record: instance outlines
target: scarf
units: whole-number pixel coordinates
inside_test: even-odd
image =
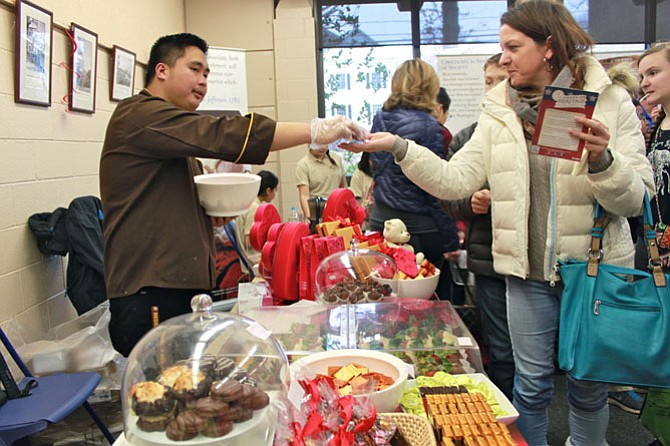
[[[509,89],[509,95],[511,107],[521,119],[524,135],[528,139],[532,139],[534,133],[538,115],[539,108],[544,92],[518,90],[513,87]],[[571,87],[574,82],[574,78],[568,65],[565,65],[554,80],[551,85],[561,87],[567,88]]]

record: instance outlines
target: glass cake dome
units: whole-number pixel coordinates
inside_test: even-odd
[[[388,279],[383,282],[395,282],[397,267],[392,257],[374,250],[359,250],[356,243],[352,241],[352,249],[332,254],[323,259],[319,264],[315,272],[316,298],[322,302],[329,304],[338,304],[372,302],[377,302],[391,295],[393,287],[386,283],[382,284],[378,279]]]
[[[212,300],[208,295],[199,294],[190,301],[194,313],[172,318],[158,325],[145,335],[129,355],[122,382],[122,407],[125,438],[133,445],[204,444],[215,443],[219,445],[271,445],[276,423],[277,408],[281,396],[286,394],[290,377],[287,358],[282,348],[269,331],[251,319],[233,314],[212,311]]]

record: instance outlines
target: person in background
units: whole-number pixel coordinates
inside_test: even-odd
[[[255,220],[256,211],[261,204],[267,203],[271,203],[275,197],[279,186],[279,179],[272,171],[262,170],[257,173],[261,178],[258,194],[251,207],[246,214],[239,216],[235,219],[235,231],[239,246],[248,261],[249,265],[252,266],[260,261],[261,253],[254,250],[250,243],[250,234],[251,228]],[[248,272],[243,262],[241,262],[242,272]]]
[[[213,224],[220,226],[226,222],[224,218],[211,220],[200,205],[193,177],[204,172],[196,157],[222,159],[237,163],[263,164],[270,152],[302,144],[328,144],[339,140],[365,137],[365,130],[345,118],[315,119],[310,123],[278,122],[256,113],[230,118],[219,118],[195,112],[207,93],[207,78],[210,71],[206,55],[208,47],[204,40],[192,34],[183,33],[160,37],[151,48],[145,79],[145,89],[117,104],[108,124],[100,160],[100,191],[104,215],[103,228],[105,246],[104,257],[105,277],[111,313],[109,332],[115,349],[126,356],[153,324],[152,309],[156,306],[161,321],[191,312],[190,301],[194,294],[212,291],[216,281]]]
[[[446,122],[448,118],[451,100],[445,88],[441,86],[436,97],[437,104],[436,111],[437,115],[436,117],[439,123],[442,124],[442,131],[444,139],[445,150],[447,150],[452,141],[453,137],[451,133],[446,126]]]
[[[373,183],[372,170],[372,162],[371,164],[369,153],[363,153],[351,178],[350,184],[350,188],[354,194],[360,205],[364,206],[366,210],[366,217],[361,229],[364,231],[368,229],[369,223],[369,214],[371,210],[372,202]]]
[[[660,233],[665,233],[670,222],[670,117],[667,112],[670,108],[670,42],[664,42],[651,47],[638,59],[638,69],[641,76],[641,86],[653,120],[646,137],[647,156],[652,166],[655,180],[656,194],[651,203],[653,217],[658,241]],[[663,264],[663,269],[666,274],[670,272],[670,247],[661,237],[661,241],[658,245]],[[661,441],[657,439],[648,446],[661,446]],[[641,100],[641,107],[646,102]]]
[[[640,80],[640,76],[630,63],[620,63],[610,67],[607,71],[607,73],[613,84],[618,85],[626,90],[635,106],[642,129],[643,136],[648,128],[648,123],[646,117],[646,112],[639,101],[641,95]],[[631,386],[618,386],[610,385],[608,393],[608,403],[629,413],[640,414],[644,403],[644,398]],[[640,237],[638,232],[642,230],[642,222],[641,217],[634,217],[628,219],[630,225],[633,242],[636,243],[636,268],[646,270],[648,262],[645,243],[644,245],[643,237]],[[641,262],[637,260],[640,256],[643,260]]]
[[[467,269],[475,275],[475,298],[480,311],[481,321],[484,333],[484,344],[488,346],[488,362],[485,369],[491,380],[505,395],[511,401],[513,397],[514,361],[506,310],[506,286],[504,277],[495,272],[491,245],[493,240],[490,206],[490,192],[487,185],[475,193],[470,197],[462,200],[440,201],[446,213],[452,217],[466,222],[467,230],[465,238],[465,248],[467,255]],[[485,92],[489,92],[494,87],[507,78],[507,70],[499,65],[501,53],[489,57],[484,65],[485,83]],[[477,124],[474,123],[457,134],[458,143],[450,145],[450,158],[469,140]]]
[[[501,82],[507,79],[507,70],[503,67],[499,65],[502,53],[498,53],[488,58],[484,65],[484,87],[486,92]],[[477,121],[460,130],[454,137],[450,144],[447,159],[450,159],[471,137],[477,125]]]
[[[334,189],[347,187],[347,183],[344,166],[340,155],[329,150],[327,146],[310,148],[308,153],[298,161],[295,173],[298,190],[300,203],[305,222],[309,224],[313,228],[316,223],[319,216],[311,214],[309,203],[309,199],[319,197],[327,198]]]
[[[370,153],[363,153],[351,178],[350,187],[355,196],[359,201],[367,196],[373,181],[372,172],[372,164],[370,160]]]
[[[549,0],[526,0],[501,15],[500,41],[503,52],[500,63],[507,69],[509,79],[490,90],[483,101],[483,110],[472,138],[448,161],[442,160],[429,149],[389,133],[372,134],[363,144],[340,144],[343,148],[353,151],[389,151],[408,178],[440,199],[461,199],[472,195],[488,182],[491,194],[494,269],[506,277],[508,317],[516,367],[512,402],[520,414],[515,423],[529,446],[547,446],[548,408],[552,400],[556,334],[558,330],[562,285],[555,267],[559,259],[585,260],[589,248],[596,200],[607,212],[610,220],[603,240],[604,263],[633,267],[634,250],[626,217],[641,215],[644,192],[654,193],[652,171],[644,153],[644,143],[638,119],[628,94],[621,88],[612,84],[599,62],[585,53],[592,47],[593,41],[561,3]],[[581,129],[565,129],[566,135],[585,141],[585,149],[579,162],[530,153],[529,149],[543,92],[546,85],[600,92],[592,120],[579,115],[575,121]],[[606,446],[605,436],[608,423],[607,384],[577,380],[567,374],[570,435],[565,444],[571,446]]]
[[[386,220],[398,218],[404,222],[411,236],[409,243],[417,253],[422,252],[428,260],[441,270],[437,293],[441,299],[449,300],[451,296],[451,274],[444,261],[444,252],[457,258],[460,247],[459,239],[455,222],[442,211],[436,198],[413,183],[394,162],[391,153],[379,152],[369,155],[374,167],[373,172],[374,183],[372,212],[369,219],[371,230],[382,232]],[[427,63],[418,59],[404,61],[394,72],[391,85],[391,93],[385,102],[382,109],[373,119],[372,131],[389,131],[413,140],[425,146],[442,159],[446,156],[441,124],[436,119],[436,99],[439,88],[439,80],[433,68]]]

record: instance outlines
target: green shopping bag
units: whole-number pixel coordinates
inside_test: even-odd
[[[664,446],[670,446],[670,389],[664,388],[649,388],[644,407],[641,412],[640,419],[641,424],[651,432],[660,442]]]

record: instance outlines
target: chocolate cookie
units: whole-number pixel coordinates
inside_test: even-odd
[[[248,409],[254,410],[258,410],[263,408],[267,406],[270,402],[269,395],[265,392],[257,388],[253,387],[254,392],[235,401],[235,404]]]
[[[242,369],[238,368],[237,368],[231,372],[230,373],[228,377],[228,378],[233,379],[241,383],[243,383],[248,379],[248,375],[246,371]]]
[[[231,421],[234,423],[238,423],[242,422],[247,421],[253,418],[253,410],[240,406],[236,404],[231,404],[228,411],[224,414],[217,418],[224,420]]]
[[[192,358],[185,360],[178,361],[175,365],[184,365],[188,367],[192,370],[198,370],[211,377],[214,378],[214,359],[210,357],[197,358],[199,359]]]
[[[227,357],[221,356],[223,357],[218,357],[215,361],[214,366],[215,374],[217,378],[222,379],[228,377],[232,371],[236,368],[234,361]]]
[[[169,413],[175,408],[175,401],[169,394],[169,389],[158,382],[150,381],[145,381],[134,384],[130,389],[129,394],[132,400],[131,405],[134,412],[139,416],[157,416]]]
[[[221,415],[227,412],[229,408],[229,404],[219,399],[214,398],[210,397],[205,397],[196,400],[194,410],[197,415],[201,417],[206,418],[216,417]]]
[[[175,382],[182,374],[186,373],[190,373],[190,369],[186,364],[172,366],[166,369],[160,374],[157,380],[160,383],[169,388],[172,388]]]
[[[204,418],[196,415],[194,411],[189,410],[179,413],[175,419],[178,428],[182,431],[188,433],[197,433],[204,429],[206,423]]]
[[[210,396],[217,399],[227,402],[235,401],[244,395],[243,385],[239,382],[233,379],[225,379],[227,380],[217,381],[212,384],[210,390]]]
[[[201,432],[204,436],[215,438],[224,436],[229,433],[233,430],[233,423],[230,421],[218,418],[212,418],[207,421],[206,426]]]
[[[185,432],[180,429],[176,419],[173,419],[167,426],[166,431],[166,435],[170,440],[177,441],[184,441],[191,440],[199,434],[197,432],[193,433],[194,432]]]
[[[169,423],[172,419],[172,414],[163,414],[165,415],[151,416],[140,416],[137,421],[137,425],[140,430],[147,432],[151,432],[164,431]]]
[[[196,374],[189,370],[189,372],[179,375],[172,386],[173,395],[178,399],[182,401],[187,401],[202,397],[207,394],[211,384],[211,378],[199,370]]]

